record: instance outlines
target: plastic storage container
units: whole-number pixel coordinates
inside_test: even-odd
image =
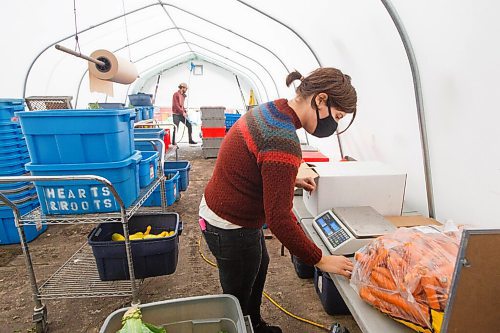
[[[172,333],[216,333],[222,331],[226,333],[250,333],[254,331],[247,331],[244,318],[238,301],[234,296],[223,294],[221,295],[211,295],[174,299],[140,305],[143,321],[166,328],[167,332]],[[123,308],[115,311],[108,316],[101,328],[100,333],[114,333],[122,328],[121,320],[127,309]]]
[[[144,215],[135,215],[129,219],[129,234],[131,235],[137,232],[144,232],[147,226],[151,226],[151,234],[158,234],[164,231],[175,231],[175,235],[156,239],[138,240],[131,241],[131,248],[134,267],[135,278],[140,279],[144,278],[171,274],[175,272],[178,260],[178,241],[179,217],[177,213],[156,213]],[[88,243],[92,248],[96,263],[99,276],[102,281],[123,280],[130,279],[124,241],[111,241],[112,233],[119,233],[123,235],[123,228],[121,223],[104,223],[99,225],[89,234]]]
[[[314,278],[314,283],[315,289],[321,301],[323,307],[326,313],[330,315],[345,315],[350,314],[350,312],[342,297],[335,286],[328,273],[325,273],[315,267]]]
[[[134,106],[151,106],[152,104],[152,99],[153,95],[149,94],[142,93],[138,93],[136,94],[132,94],[128,95],[129,97],[130,104]]]
[[[315,268],[314,266],[310,266],[301,261],[299,258],[294,255],[291,255],[291,259],[294,266],[295,271],[298,277],[302,279],[309,279],[314,277],[315,272]]]
[[[139,184],[141,188],[148,186],[157,176],[158,163],[159,159],[159,152],[154,152],[145,151],[141,152],[142,158],[139,165]]]
[[[202,150],[202,154],[203,158],[207,159],[210,158],[217,158],[220,148],[207,148],[203,147]]]
[[[0,245],[12,244],[16,244],[20,243],[19,233],[15,225],[13,212],[11,208],[0,203]],[[15,203],[21,215],[27,214],[39,205],[39,201],[32,197],[27,197],[20,200],[14,200],[13,203]],[[23,226],[25,234],[26,241],[29,242],[35,239],[47,229],[47,225],[43,225],[39,231],[35,225]]]
[[[213,107],[200,107],[202,121],[207,119],[214,118],[224,118],[225,116],[224,111],[225,113],[225,107],[221,106],[215,106]]]
[[[133,109],[126,109],[108,110],[99,109],[95,110],[50,110],[23,112],[17,112],[26,141],[32,162],[38,164],[81,163],[97,163],[121,161],[129,157],[134,153],[133,140],[133,123],[134,113]]]
[[[202,143],[202,148],[220,148],[221,144],[222,144],[223,138],[203,138]]]
[[[39,181],[35,183],[43,214],[75,214],[94,213],[115,212],[121,210],[108,187],[99,182],[92,181]],[[93,175],[104,177],[112,183],[127,208],[139,197],[139,163],[141,159],[141,153],[136,151],[134,155],[122,161],[105,163],[71,164],[47,164],[43,165],[28,163],[25,168],[35,176]]]
[[[225,127],[215,128],[208,128],[202,127],[201,129],[203,138],[220,138],[224,137],[226,132],[226,128]]]
[[[124,108],[125,105],[122,103],[98,103],[99,107],[102,109],[119,109]]]
[[[166,202],[167,206],[171,206],[176,201],[180,198],[179,183],[179,171],[173,172],[165,172],[166,179],[165,182]],[[162,187],[158,186],[148,199],[142,204],[147,207],[157,207],[161,206],[161,188]]]
[[[166,130],[159,128],[134,128],[134,137],[137,139],[159,139],[164,141],[165,134]],[[147,142],[135,141],[135,149],[142,151],[159,151],[161,147],[157,147],[157,143],[153,142]]]
[[[24,101],[21,99],[0,99],[0,121],[3,122],[9,122],[14,121],[16,120],[15,116],[15,112],[23,111],[24,109]]]
[[[182,191],[186,191],[188,187],[189,183],[189,174],[191,167],[191,165],[189,161],[166,161],[164,164],[164,172],[167,173],[171,173],[177,171],[179,171],[179,190]]]
[[[224,118],[210,118],[202,121],[202,127],[210,128],[213,127],[224,127],[226,122]]]
[[[225,117],[225,125],[227,130],[229,130],[234,124],[241,116],[241,114],[227,114],[226,112]]]

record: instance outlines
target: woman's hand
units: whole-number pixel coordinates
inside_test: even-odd
[[[307,191],[311,192],[315,190],[316,188],[316,184],[313,178],[311,177],[308,177],[304,178],[297,178],[295,181],[295,187],[301,188]]]
[[[350,278],[353,269],[353,265],[352,261],[347,258],[343,256],[327,255],[329,256],[323,256],[320,261],[316,265],[316,267],[323,271],[345,276],[345,277]]]

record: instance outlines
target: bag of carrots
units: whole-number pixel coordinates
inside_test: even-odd
[[[357,291],[361,298],[379,310],[418,332],[426,332],[439,333],[449,292],[460,241],[461,232],[459,230],[445,233],[431,227],[416,227],[412,228],[399,228],[395,233],[379,237],[355,253],[355,264],[351,279],[351,284]]]

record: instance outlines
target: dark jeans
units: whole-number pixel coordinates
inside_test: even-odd
[[[173,121],[177,128],[177,131],[174,130],[173,139],[173,144],[177,143],[176,142],[176,132],[179,131],[179,125],[181,122],[187,127],[188,131],[189,141],[190,143],[193,142],[192,135],[192,126],[190,122],[182,115],[177,114],[173,114]]]
[[[210,250],[215,257],[218,265],[220,282],[224,293],[234,295],[239,301],[242,309],[243,315],[251,315],[252,323],[256,324],[261,320],[260,311],[263,291],[269,263],[269,258],[262,229],[256,229],[244,228],[228,230],[215,227],[207,223],[207,227],[203,234]]]

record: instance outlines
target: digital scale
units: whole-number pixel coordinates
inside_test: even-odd
[[[351,255],[365,245],[369,243],[375,238],[396,231],[396,227],[389,222],[381,215],[371,207],[367,206],[361,206],[359,207],[338,207],[324,212],[313,219],[312,225],[330,252],[336,255]]]

